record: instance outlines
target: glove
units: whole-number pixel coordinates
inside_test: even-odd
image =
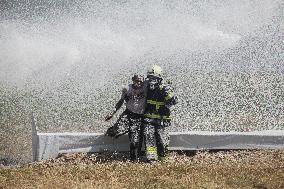
[[[169,121],[162,121],[161,126],[163,127],[167,127],[171,126],[171,122]]]
[[[109,121],[113,116],[113,114],[110,114],[105,117],[105,121]]]
[[[116,129],[112,126],[113,127],[108,128],[105,135],[107,136],[114,137],[118,134],[117,133]]]
[[[126,95],[124,99],[127,103],[130,99],[130,97]]]

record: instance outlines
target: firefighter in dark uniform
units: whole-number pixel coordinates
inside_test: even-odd
[[[155,65],[148,70],[147,77],[147,89],[146,106],[144,114],[143,132],[144,136],[146,151],[146,157],[149,162],[163,161],[165,159],[167,150],[169,143],[169,135],[168,128],[171,124],[171,117],[170,106],[177,104],[177,97],[174,95],[173,90],[169,84],[163,83],[162,74],[162,67]]]

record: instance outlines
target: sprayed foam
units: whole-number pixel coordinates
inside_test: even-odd
[[[19,130],[28,133],[30,111],[35,112],[39,129],[50,132],[65,131],[102,132],[116,120],[109,123],[103,121],[104,116],[111,111],[120,95],[121,86],[128,83],[133,73],[146,73],[146,68],[152,64],[160,64],[166,72],[166,77],[172,81],[180,102],[173,110],[175,117],[172,131],[204,130],[215,131],[237,131],[275,129],[283,129],[284,123],[283,105],[284,97],[283,86],[284,82],[283,49],[283,2],[270,0],[260,1],[167,1],[69,1],[63,0],[26,2],[13,0],[1,2],[0,10],[0,89],[2,101],[1,126],[6,129],[1,135],[1,144],[5,150],[10,140],[5,134],[8,129],[11,136],[20,134]],[[19,156],[19,150],[13,151],[11,146],[4,153]],[[29,146],[29,137],[18,137],[20,141],[27,139],[26,146]]]

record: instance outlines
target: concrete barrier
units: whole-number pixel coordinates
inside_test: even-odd
[[[242,132],[216,132],[202,131],[180,132],[170,132],[170,141],[169,150],[202,150],[206,149],[210,150],[215,149],[284,149],[284,130],[263,130],[265,131]],[[36,123],[33,117],[32,126],[33,161],[38,161],[50,158],[55,158],[61,153],[84,152],[123,151],[129,151],[128,135],[124,135],[117,139],[110,138],[101,133],[39,133],[36,127]]]

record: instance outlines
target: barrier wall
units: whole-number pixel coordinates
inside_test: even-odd
[[[170,132],[170,141],[169,150],[197,150],[206,149],[210,150],[215,149],[284,149],[284,130],[264,130],[266,131],[243,132],[211,132],[203,131],[181,132]],[[84,152],[122,151],[129,151],[128,137],[126,134],[117,139],[113,139],[109,137],[105,136],[101,133],[39,133],[36,128],[35,122],[32,120],[33,132],[33,160],[38,161],[50,158],[55,158],[61,153]]]

